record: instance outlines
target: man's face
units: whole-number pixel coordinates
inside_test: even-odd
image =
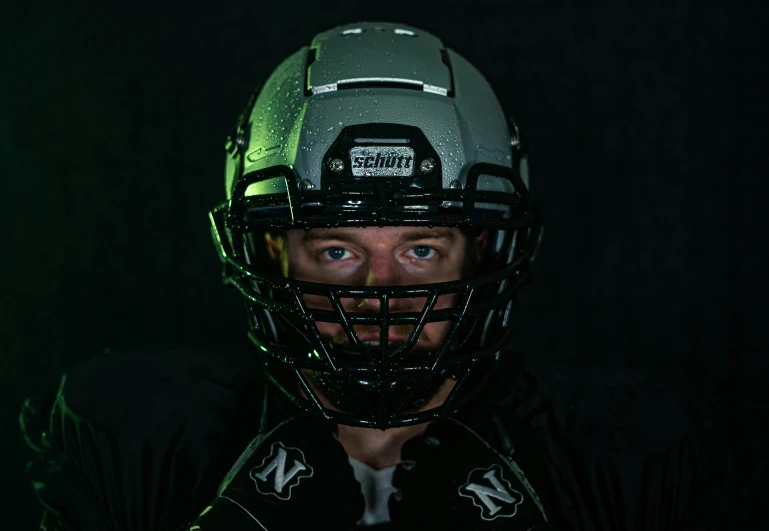
[[[288,231],[284,236],[267,235],[268,248],[272,257],[280,262],[283,275],[298,280],[320,283],[363,286],[397,286],[434,283],[458,280],[469,265],[474,266],[485,244],[486,233],[469,241],[458,228],[394,227],[368,227],[301,230]],[[445,321],[426,324],[414,349],[431,351],[438,347],[452,323]],[[426,303],[426,298],[392,298],[389,303],[390,312],[420,312]],[[340,324],[318,321],[317,326],[322,336],[329,341],[340,344],[350,343]],[[378,312],[380,303],[378,299],[348,299],[340,300],[346,312]],[[378,326],[356,325],[354,329],[359,340],[373,347],[380,345],[380,330]],[[407,340],[413,327],[409,325],[390,326],[388,339],[391,351]],[[305,300],[310,308],[331,309],[331,303],[325,296],[305,295]],[[457,303],[457,295],[445,295],[438,298],[436,309],[451,307]]]

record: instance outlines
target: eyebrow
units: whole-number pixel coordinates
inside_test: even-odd
[[[438,239],[454,241],[456,237],[456,233],[449,228],[443,227],[435,227],[435,228],[416,231],[407,233],[400,238],[399,243],[404,243],[427,239]],[[317,229],[304,232],[302,242],[319,241],[326,241],[333,240],[354,243],[358,240],[356,237],[346,232],[336,231],[332,229]]]
[[[405,234],[400,240],[402,242],[408,242],[426,239],[442,239],[452,241],[455,239],[457,233],[448,228],[442,227],[429,229]]]

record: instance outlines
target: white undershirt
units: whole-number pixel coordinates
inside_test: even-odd
[[[394,465],[377,470],[364,463],[357,460],[352,457],[348,457],[354,472],[355,477],[360,484],[365,501],[365,511],[362,518],[358,523],[359,526],[368,526],[390,522],[388,503],[388,499],[394,490],[392,479],[396,465]]]

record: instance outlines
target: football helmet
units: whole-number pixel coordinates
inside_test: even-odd
[[[427,421],[456,411],[480,388],[503,350],[511,328],[511,302],[516,291],[526,283],[541,231],[541,214],[530,196],[525,148],[516,125],[506,117],[489,83],[474,66],[427,31],[392,23],[356,23],[321,32],[307,45],[283,61],[254,93],[226,142],[225,200],[210,212],[212,235],[224,267],[223,279],[245,297],[250,325],[250,338],[262,355],[269,378],[300,407],[341,423],[382,429]],[[488,242],[479,265],[469,276],[455,281],[419,285],[375,286],[332,285],[287,279],[266,252],[265,234],[297,229],[371,226],[458,227],[465,231],[488,231]],[[419,335],[427,322],[450,322],[440,347],[429,352],[417,348]],[[418,411],[448,377],[458,381],[441,407]],[[320,335],[317,322],[340,324],[348,341],[341,346]],[[388,343],[389,327],[409,324],[409,339],[392,349]],[[377,346],[360,341],[355,326],[377,326],[382,338]],[[420,312],[393,311],[392,301],[407,298],[423,301]],[[349,299],[379,300],[376,311],[349,311]],[[309,382],[312,376],[335,407],[324,407]],[[436,307],[437,298],[449,295],[456,302],[449,308]],[[322,307],[308,303],[308,296],[326,301]]]

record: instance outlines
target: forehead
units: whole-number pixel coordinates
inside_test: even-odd
[[[357,243],[363,245],[382,245],[387,244],[396,245],[402,243],[423,240],[442,240],[451,243],[465,239],[459,228],[437,227],[430,228],[426,227],[342,227],[340,228],[317,228],[306,231],[301,229],[288,231],[289,242],[303,244],[312,244],[313,242],[338,241]]]

